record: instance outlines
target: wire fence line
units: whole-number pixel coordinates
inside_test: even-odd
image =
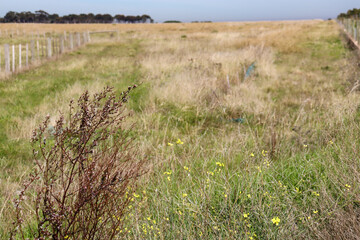
[[[39,33],[37,38],[32,38],[28,41],[16,44],[8,44],[6,43],[0,46],[0,76],[7,76],[18,73],[35,65],[37,65],[54,57],[61,55],[66,52],[71,52],[88,43],[91,42],[90,34],[89,30],[84,32],[65,32],[60,35],[44,34],[40,37]]]
[[[345,33],[348,38],[352,43],[355,46],[359,49],[360,49],[359,42],[360,44],[360,19],[344,18],[340,18],[342,19],[338,19],[337,21],[343,29]]]

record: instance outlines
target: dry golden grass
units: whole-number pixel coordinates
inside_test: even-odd
[[[358,111],[359,94],[352,90],[359,74],[350,53],[340,41],[338,28],[334,22],[316,20],[306,21],[219,23],[139,24],[104,25],[100,24],[76,25],[1,24],[0,29],[24,29],[28,34],[40,32],[88,31],[116,30],[120,34],[94,34],[94,42],[77,53],[64,55],[55,62],[31,71],[18,78],[13,77],[2,85],[6,92],[26,92],[26,82],[31,74],[38,70],[40,81],[48,75],[58,78],[62,88],[46,95],[32,107],[32,113],[17,114],[3,130],[11,141],[21,141],[29,137],[33,128],[49,113],[55,120],[59,111],[66,112],[68,100],[78,97],[85,89],[96,92],[108,84],[122,87],[121,80],[142,82],[145,90],[141,93],[132,119],[137,122],[138,149],[142,155],[150,156],[152,171],[143,189],[151,192],[144,212],[138,213],[138,219],[132,216],[129,226],[144,220],[142,216],[146,213],[156,219],[161,230],[169,238],[199,238],[199,231],[210,233],[204,237],[218,239],[230,239],[235,237],[226,229],[221,233],[209,231],[207,224],[217,228],[219,223],[212,216],[212,210],[204,211],[213,196],[219,197],[225,191],[241,186],[244,193],[254,196],[253,200],[244,202],[239,206],[226,199],[220,199],[216,210],[232,209],[235,219],[242,219],[244,209],[254,212],[254,225],[262,227],[249,229],[266,239],[285,238],[291,234],[292,238],[308,239],[314,236],[329,238],[334,232],[344,230],[342,237],[351,235],[350,220],[343,226],[338,226],[339,222],[329,218],[328,211],[333,210],[339,218],[351,217],[356,218],[356,211],[341,210],[336,199],[332,198],[333,187],[327,187],[333,182],[340,189],[344,183],[351,183],[354,190],[359,188],[353,184],[360,175],[356,172],[349,176],[328,169],[339,167],[333,155],[337,150],[329,147],[329,140],[341,149],[340,155],[347,167],[350,152],[343,149],[355,146],[356,133],[349,134],[347,127],[356,126],[355,117]],[[173,196],[182,191],[192,191],[196,201],[189,203],[200,219],[174,220],[172,227],[184,230],[184,235],[175,231],[169,232],[170,227],[166,221],[171,207],[168,201],[172,199],[181,207],[182,202]],[[219,188],[218,192],[209,192],[206,201],[200,190],[209,176],[210,167],[217,161],[224,162],[227,168],[212,187]],[[308,205],[297,205],[297,197],[293,197],[295,186],[290,177],[303,179],[303,192],[320,191],[323,199],[303,198]],[[183,171],[184,166],[190,166],[199,175],[171,180],[178,181],[173,187],[163,176],[163,172],[172,169],[174,174]],[[325,214],[317,221],[309,220],[303,225],[297,220],[308,216],[314,208],[318,208]],[[2,180],[2,192],[19,187],[14,174],[7,180]],[[275,213],[281,216],[283,229],[279,230],[266,223]],[[280,194],[276,184],[280,180],[287,183],[291,191]],[[180,137],[185,143],[183,148],[168,148],[168,142],[173,142]],[[274,191],[275,200],[262,204],[267,201],[260,191]],[[146,238],[136,226],[130,239]],[[257,167],[264,165],[264,157],[272,162],[268,168],[264,167],[261,175]],[[251,63],[255,63],[255,68],[250,77],[245,78],[245,74]],[[329,182],[325,182],[321,176],[323,168],[327,169]],[[66,82],[65,76],[78,76],[71,82]],[[244,124],[232,122],[240,118],[246,119]],[[230,177],[238,176],[239,180],[234,183]],[[282,209],[283,203],[288,204],[286,210]],[[227,225],[232,231],[239,228]],[[14,85],[4,85],[14,80]],[[49,88],[56,83],[49,81]],[[354,192],[353,196],[356,200],[359,196]],[[5,198],[11,198],[14,191]],[[270,210],[266,204],[273,204]],[[311,185],[314,189],[304,189]],[[263,150],[270,153],[265,156]]]

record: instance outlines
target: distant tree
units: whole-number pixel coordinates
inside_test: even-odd
[[[166,20],[168,21],[164,21],[164,23],[181,23],[181,21],[175,20]]]
[[[360,17],[360,9],[357,9],[356,8],[348,10],[346,13],[341,13],[338,15],[338,19],[343,18],[354,18],[359,19]]]
[[[119,22],[125,22],[125,15],[122,15],[118,14],[114,16],[114,20],[115,19]]]
[[[3,17],[5,18],[0,18],[0,22],[16,22],[27,23],[31,22],[40,23],[111,23],[115,21],[122,23],[144,23],[148,22],[152,23],[155,21],[148,15],[127,16],[120,14],[113,16],[109,14],[97,14],[95,15],[92,13],[87,14],[83,13],[78,15],[76,14],[72,14],[61,16],[57,14],[50,14],[42,10],[39,10],[34,13],[28,11],[26,12],[19,12],[10,11]]]
[[[35,21],[39,23],[45,23],[49,21],[49,14],[46,12],[42,10],[37,10],[39,11],[35,11]]]
[[[9,11],[4,17],[5,22],[18,22],[18,18],[19,19],[18,13],[11,11]]]

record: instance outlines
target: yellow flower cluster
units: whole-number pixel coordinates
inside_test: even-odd
[[[280,221],[279,217],[275,217],[270,221],[273,221],[271,222],[277,226],[278,224],[279,226]]]
[[[216,162],[216,165],[220,167],[224,167],[225,166],[224,163],[218,162]]]
[[[182,145],[184,144],[183,140],[182,142],[181,139],[178,139],[176,142],[177,144]],[[173,146],[174,144],[170,142],[168,142],[167,145],[169,146]]]

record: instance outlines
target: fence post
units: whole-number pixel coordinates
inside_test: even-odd
[[[70,46],[70,50],[73,50],[74,47],[73,42],[73,34],[71,33],[69,34]]]
[[[77,47],[80,47],[81,45],[81,40],[80,33],[75,34],[77,35]]]
[[[37,51],[37,60],[40,60],[40,53],[39,44],[39,40],[36,41]]]
[[[61,36],[60,39],[60,54],[63,54],[64,52],[64,37]]]
[[[50,37],[49,39],[48,37],[47,42],[47,56],[50,58],[52,55],[52,51],[51,46],[52,48],[51,42],[52,42]]]
[[[20,43],[19,46],[19,71],[22,67],[22,47]]]
[[[9,44],[5,44],[4,47],[4,54],[5,68],[5,72],[10,72],[10,57]]]
[[[29,64],[29,60],[28,62],[29,58],[29,51],[28,42],[26,45],[26,66],[27,68]]]
[[[31,48],[31,62],[34,62],[35,60],[35,44],[34,40],[31,40],[30,46]]]
[[[46,45],[45,40],[43,42],[41,39],[41,45],[42,53],[42,57],[46,56],[45,55],[45,43]]]
[[[56,43],[55,39],[51,39],[52,45],[52,55],[54,55],[55,57],[56,53],[56,49],[55,46],[56,48],[55,41]]]
[[[83,32],[83,44],[86,44],[87,42],[87,37],[86,32]]]
[[[15,72],[15,45],[12,45],[12,72]]]
[[[64,32],[64,39],[66,42],[67,38],[67,34],[65,30]]]
[[[88,38],[88,42],[91,42],[90,32],[88,31],[87,30]]]

